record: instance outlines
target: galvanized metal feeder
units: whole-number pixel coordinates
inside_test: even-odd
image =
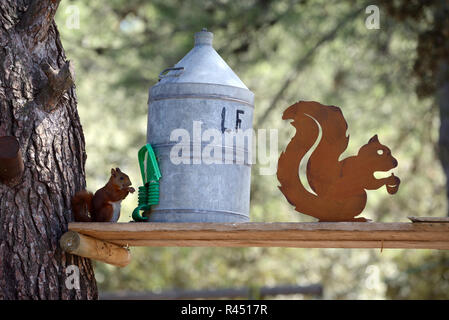
[[[163,177],[160,181],[160,197],[159,204],[152,207],[149,222],[249,222],[251,166],[248,154],[249,144],[239,147],[224,136],[252,129],[254,102],[254,95],[245,85],[212,47],[213,33],[204,30],[195,34],[194,48],[173,67],[163,71],[157,84],[150,88],[149,96],[147,141],[153,148],[158,159],[160,169]],[[211,129],[220,132],[220,141],[204,141],[201,134]],[[222,152],[212,155],[211,163],[204,163],[203,154],[205,146]],[[189,140],[172,141],[180,131],[185,133]],[[173,156],[181,157],[182,163],[174,163]],[[225,157],[229,155],[234,159],[227,165]],[[240,150],[244,157],[240,163],[237,158]],[[173,154],[174,147],[181,150],[180,154]]]

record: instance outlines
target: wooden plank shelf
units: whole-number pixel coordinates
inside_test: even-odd
[[[380,248],[449,249],[449,223],[430,222],[410,223],[385,223],[335,222],[281,223],[135,223],[74,223],[69,223],[69,230],[107,242],[122,246],[177,247],[283,247],[306,248]]]

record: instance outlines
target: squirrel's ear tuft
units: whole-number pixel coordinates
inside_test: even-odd
[[[369,141],[369,143],[374,142],[379,142],[378,139],[378,138],[377,134],[373,136]]]
[[[114,169],[116,170],[116,172],[120,173],[122,171],[118,168]]]
[[[114,176],[116,175],[116,172],[113,167],[111,170],[111,175]]]

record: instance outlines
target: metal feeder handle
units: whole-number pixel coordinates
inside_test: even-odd
[[[181,72],[177,74],[171,75],[166,74],[170,71],[173,71],[180,70],[184,71],[184,67],[171,67],[164,69],[159,75],[159,80],[160,80],[166,77],[177,77],[181,75],[183,73]]]

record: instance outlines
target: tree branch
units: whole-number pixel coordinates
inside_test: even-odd
[[[299,73],[308,65],[315,55],[316,51],[325,43],[333,40],[341,29],[342,29],[350,22],[362,12],[366,8],[364,6],[354,11],[352,11],[347,15],[337,24],[335,28],[330,31],[317,41],[314,46],[298,59],[293,70],[290,73],[271,102],[269,106],[263,115],[259,118],[255,127],[259,127],[264,123],[271,113],[276,107],[279,101],[289,87],[296,78]]]
[[[41,66],[48,79],[47,85],[43,87],[41,91],[36,98],[36,103],[42,107],[45,111],[50,112],[54,110],[59,101],[61,97],[74,83],[74,77],[73,64],[68,60],[60,70],[56,70],[46,63]]]
[[[0,183],[6,184],[11,187],[17,185],[20,181],[22,174],[24,170],[24,165],[22,157],[19,143],[16,137],[12,136],[0,136]]]
[[[17,128],[15,130],[15,135],[20,138],[20,143],[24,150],[26,150],[30,137],[32,134],[34,126],[31,124],[36,120],[37,110],[39,109],[48,113],[55,110],[62,96],[74,83],[74,74],[72,65],[70,61],[67,61],[61,69],[56,70],[47,63],[41,65],[41,67],[47,76],[48,80],[40,90],[33,100],[28,101],[21,109],[16,112],[15,116],[17,124]]]

